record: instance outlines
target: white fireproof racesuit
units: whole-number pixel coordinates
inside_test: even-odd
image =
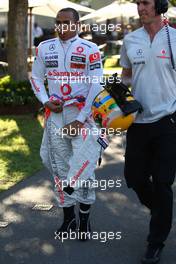
[[[95,128],[95,123],[90,119],[92,102],[95,97],[101,90],[100,80],[102,77],[102,65],[99,51],[97,45],[88,41],[82,39],[77,36],[66,41],[61,41],[58,37],[41,43],[36,50],[36,57],[32,69],[32,75],[31,82],[32,88],[36,96],[43,104],[50,100],[61,100],[64,104],[62,113],[58,113],[50,112],[47,116],[40,153],[43,163],[50,171],[54,177],[56,197],[60,207],[69,207],[75,204],[77,201],[86,204],[92,204],[95,199],[95,190],[89,186],[79,185],[74,184],[82,179],[94,180],[94,171],[100,150],[106,143],[100,139],[97,144],[97,138],[90,133],[85,132],[75,137],[71,137],[63,134],[62,128],[66,125],[75,120],[84,123],[84,127],[90,129]],[[71,181],[71,187],[75,187],[75,191],[70,195],[62,189]],[[48,83],[48,94],[45,88],[44,82],[46,76]]]

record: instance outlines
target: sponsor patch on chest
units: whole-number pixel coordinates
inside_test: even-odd
[[[58,59],[58,55],[47,55],[49,56],[45,56],[45,60],[54,60]]]
[[[71,68],[78,69],[85,69],[86,65],[86,64],[73,63],[73,61],[70,65]]]
[[[71,56],[71,61],[76,62],[80,62],[85,63],[86,62],[86,58],[85,57],[75,56]]]
[[[145,62],[146,61],[137,61],[132,64],[134,65],[142,65],[143,64],[144,66]]]
[[[101,68],[101,64],[100,63],[96,63],[91,65],[90,66],[90,70],[93,70]]]
[[[95,53],[90,55],[89,58],[90,63],[93,63],[99,61],[101,57],[99,52],[97,52]]]
[[[57,60],[54,60],[50,61],[45,61],[45,64],[46,68],[51,68],[58,67],[58,61]]]

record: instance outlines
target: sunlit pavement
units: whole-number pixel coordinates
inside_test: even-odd
[[[97,200],[92,209],[92,216],[91,221],[93,234],[97,234],[86,242],[82,242],[76,239],[70,239],[63,242],[54,239],[54,231],[58,228],[62,221],[61,211],[57,207],[52,190],[52,184],[48,172],[44,170],[14,187],[10,190],[1,194],[0,221],[4,221],[9,225],[0,228],[0,263],[3,264],[72,264],[102,264],[106,263],[115,264],[135,264],[140,263],[140,258],[143,254],[145,249],[149,218],[149,212],[144,207],[140,206],[134,193],[126,187],[123,177],[124,153],[124,141],[121,136],[116,136],[112,141],[110,147],[104,155],[102,165],[97,170],[96,174],[98,180],[102,180],[97,189]],[[173,228],[162,256],[161,264],[176,264],[176,214],[174,210],[174,215]],[[50,210],[41,211],[31,209],[36,205],[54,205]],[[122,187],[111,186],[118,180],[122,181]],[[121,232],[121,239],[116,239],[119,238],[116,232]],[[108,181],[109,179],[109,187],[105,188]],[[176,190],[174,202],[176,205]],[[176,183],[173,188],[176,189]]]

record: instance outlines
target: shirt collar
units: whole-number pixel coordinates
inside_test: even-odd
[[[78,35],[74,36],[74,37],[69,39],[65,41],[64,41],[60,39],[59,38],[60,42],[64,45],[67,45],[72,43],[78,39]]]
[[[163,31],[164,29],[165,31],[165,26],[163,25],[160,30],[155,34],[157,34]],[[142,28],[144,32],[148,35],[149,35],[148,31],[146,30],[144,26]]]

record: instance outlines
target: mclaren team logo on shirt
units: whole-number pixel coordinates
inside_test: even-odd
[[[95,53],[90,55],[89,58],[90,63],[92,63],[96,62],[100,60],[100,53],[98,52]]]
[[[157,58],[166,59],[170,59],[170,56],[167,55],[167,51],[164,49],[163,48],[160,52],[160,55],[157,56]]]

